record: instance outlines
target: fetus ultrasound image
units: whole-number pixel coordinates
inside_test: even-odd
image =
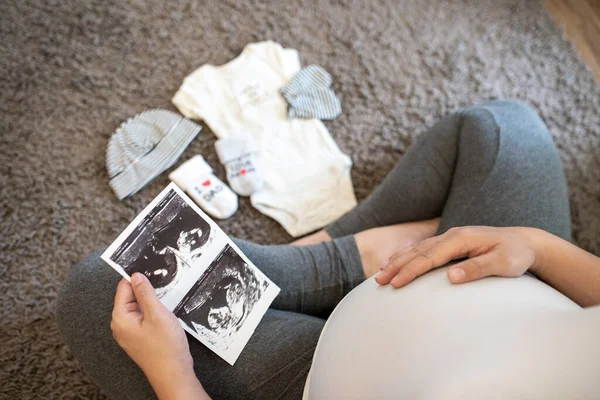
[[[221,349],[227,349],[235,339],[236,334],[242,326],[254,307],[268,287],[270,283],[254,272],[230,245],[226,245],[204,273],[173,311],[186,325],[215,346]]]
[[[121,267],[130,275],[136,272],[144,274],[156,290],[159,298],[165,295],[193,265],[194,261],[201,255],[204,248],[210,244],[211,234],[211,226],[183,200],[175,191],[170,191],[146,216],[110,258]]]

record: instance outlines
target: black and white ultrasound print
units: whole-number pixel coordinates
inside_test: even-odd
[[[178,305],[173,312],[191,329],[221,350],[227,350],[256,304],[270,285],[269,281],[248,265],[231,246],[226,245],[197,282]]]
[[[151,209],[117,250],[111,255],[111,260],[122,267],[129,276],[136,272],[144,274],[154,287],[159,298],[164,296],[193,268],[195,261],[199,259],[204,249],[211,244],[211,234],[212,230],[210,224],[191,208],[173,189],[155,206]]]
[[[185,330],[229,363],[233,365],[270,305],[279,292],[279,288],[272,282],[246,257],[220,228],[187,196],[173,182],[147,206],[108,248],[102,256],[105,261],[127,279],[135,272],[143,273],[152,284],[161,302],[178,317]]]

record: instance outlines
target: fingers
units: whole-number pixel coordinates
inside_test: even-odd
[[[435,267],[434,255],[432,249],[441,241],[440,237],[435,237],[427,240],[398,252],[392,256],[382,272],[377,275],[376,280],[379,284],[386,284],[391,283],[395,287],[401,287],[413,280],[418,276]]]
[[[141,317],[141,311],[135,298],[132,286],[124,277],[119,283],[117,287],[112,315],[111,329],[115,332],[119,325],[128,323],[132,321],[138,321]]]
[[[453,283],[464,283],[474,281],[488,276],[495,275],[499,266],[494,253],[489,254],[485,254],[481,256],[470,258],[454,265],[448,271],[448,278]]]
[[[124,278],[122,278],[117,287],[114,304],[115,308],[119,307],[120,308],[126,305],[131,303],[135,303],[136,301],[132,287],[130,283]]]
[[[142,274],[138,273],[134,273],[131,278],[131,284],[135,298],[141,307],[144,312],[152,312],[152,310],[162,306],[157,297],[154,289],[146,277]]]
[[[419,276],[433,269],[441,266],[454,259],[472,255],[476,249],[485,249],[488,239],[484,231],[476,228],[463,228],[452,229],[441,235],[423,241],[418,244],[398,252],[391,257],[388,263],[376,277],[376,281],[381,285],[390,284],[397,288],[404,286]]]
[[[380,284],[384,285],[390,283],[397,288],[404,286],[419,276],[429,271],[442,265],[468,251],[468,247],[469,241],[465,241],[464,235],[459,235],[454,231],[450,231],[442,235],[427,239],[414,246],[396,253],[390,260],[381,273],[376,277],[376,281]]]

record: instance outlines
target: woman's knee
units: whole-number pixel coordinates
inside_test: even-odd
[[[514,141],[526,146],[528,143],[534,145],[549,145],[554,148],[553,141],[544,122],[535,110],[528,105],[522,102],[514,100],[496,100],[468,108],[462,112],[463,119],[476,121],[488,125],[490,131],[494,131],[496,136],[501,135],[505,140]]]
[[[56,305],[56,314],[57,324],[65,336],[70,335],[70,331],[83,325],[86,318],[90,318],[97,313],[106,314],[106,311],[111,309],[115,290],[121,276],[106,264],[100,257],[101,251],[92,254],[72,268],[59,293]]]
[[[525,103],[514,99],[497,99],[472,107],[476,108],[480,107],[488,109],[494,112],[500,110],[504,112],[506,116],[510,116],[514,119],[521,120],[530,120],[541,121],[541,120],[538,114],[532,107]]]
[[[535,110],[524,103],[512,100],[497,100],[468,108],[460,112],[461,118],[459,133],[461,145],[484,151],[483,156],[488,155],[495,157],[501,152],[517,162],[521,160],[529,160],[526,162],[534,162],[538,159],[550,162],[557,168],[561,169],[557,148],[545,124]]]

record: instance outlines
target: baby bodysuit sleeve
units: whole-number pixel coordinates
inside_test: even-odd
[[[232,105],[227,103],[227,97],[222,94],[219,80],[209,68],[204,69],[200,68],[185,79],[182,85],[172,99],[173,103],[185,117],[205,121],[216,136],[220,138],[226,137],[231,134],[233,121],[228,111],[233,109]]]
[[[300,59],[297,50],[289,48],[284,48],[278,43],[271,41],[267,41],[253,44],[247,46],[249,52],[252,52],[255,56],[259,57],[265,61],[275,69],[279,71],[288,81],[290,79],[300,70],[301,66]]]
[[[193,119],[204,119],[212,113],[212,103],[213,99],[210,99],[209,91],[205,84],[206,76],[206,71],[200,68],[186,78],[172,100],[173,103],[185,117]]]

